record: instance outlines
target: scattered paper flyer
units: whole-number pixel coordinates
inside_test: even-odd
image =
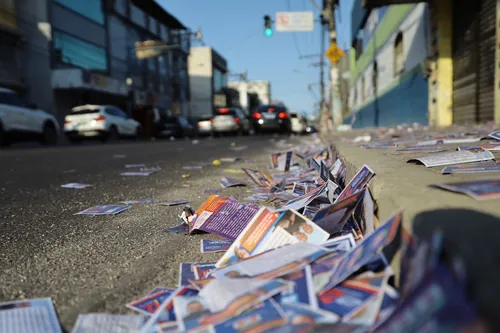
[[[61,185],[61,187],[66,188],[78,189],[82,189],[87,187],[91,187],[92,185],[87,184],[75,183],[66,183],[68,184]]]
[[[232,244],[234,240],[210,240],[204,239],[200,241],[201,254],[202,253],[209,253],[226,252]]]
[[[216,264],[218,268],[224,266],[240,261],[272,249],[285,245],[301,242],[319,245],[323,243],[329,238],[329,234],[304,216],[295,211],[291,210],[282,213],[272,212],[265,208],[261,208],[258,212],[239,235],[229,249]]]
[[[471,173],[477,173],[500,172],[500,163],[493,161],[484,161],[486,162],[474,163],[464,165],[448,166],[442,169],[441,172],[443,174],[448,174]]]
[[[482,200],[495,199],[500,198],[500,179],[490,179],[488,180],[477,180],[464,182],[448,183],[435,185],[432,187],[436,187],[454,192],[462,193],[467,195],[477,200]]]
[[[189,225],[186,223],[181,223],[179,225],[167,228],[165,231],[175,233],[179,233],[188,234],[189,232]]]
[[[119,203],[127,205],[138,204],[150,203],[154,203],[157,201],[153,199],[143,199],[139,200],[136,200],[122,201]]]
[[[271,154],[271,164],[272,168],[285,172],[289,170],[292,163],[291,163],[293,155],[293,151],[288,151],[286,152],[280,152]]]
[[[204,167],[202,166],[183,166],[182,169],[185,170],[200,170]]]
[[[100,206],[96,206],[92,207],[80,212],[79,212],[74,215],[115,215],[131,208],[133,207],[129,205],[102,205]]]
[[[4,302],[0,303],[0,332],[11,333],[63,333],[52,300],[49,298],[41,298],[39,299],[32,299]]]
[[[223,191],[220,189],[206,189],[202,192],[205,194],[219,194]]]
[[[232,163],[233,163],[239,160],[239,158],[237,157],[224,157],[219,159],[221,162]]]
[[[212,233],[223,237],[227,239],[235,239],[245,228],[259,209],[259,206],[255,204],[242,204],[232,197],[210,196],[200,207],[196,212],[197,216],[190,232],[201,231]]]
[[[165,206],[173,206],[180,205],[184,204],[189,203],[189,200],[176,200],[178,201],[173,201],[162,203],[158,203],[158,205]]]
[[[155,172],[148,171],[146,172],[123,172],[119,174],[122,176],[144,176],[144,177],[152,175]]]
[[[126,163],[125,168],[144,168],[147,166],[144,164],[127,164]]]
[[[133,301],[127,304],[126,306],[131,309],[145,315],[150,315],[154,313],[159,307],[161,303],[173,293],[176,289],[165,289],[167,290],[162,290]]]
[[[228,177],[222,177],[220,181],[220,183],[221,187],[225,189],[225,188],[237,186],[247,186],[247,184],[245,182],[235,179]]]
[[[122,154],[115,154],[114,153],[113,158],[118,158],[116,159],[121,158],[126,158],[126,155]]]
[[[439,153],[423,157],[410,159],[408,162],[413,162],[415,161],[420,162],[427,167],[431,167],[448,165],[465,163],[485,161],[494,159],[494,155],[490,151],[479,148],[477,149],[465,150],[449,152]]]
[[[339,202],[343,200],[364,189],[375,175],[375,172],[366,165],[364,165],[353,178],[345,188],[336,199],[335,202]]]
[[[148,317],[141,315],[119,315],[111,314],[91,313],[87,314],[79,315],[76,323],[71,333],[137,333],[142,326],[146,321]]]
[[[259,186],[266,187],[271,187],[273,183],[272,179],[269,175],[264,172],[257,170],[250,169],[246,168],[242,168],[242,169],[248,176],[253,182]]]
[[[248,146],[237,146],[233,147],[228,148],[233,151],[238,152],[244,150],[248,148]]]

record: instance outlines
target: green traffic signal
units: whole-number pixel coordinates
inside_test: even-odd
[[[273,32],[271,28],[266,28],[264,31],[265,36],[267,37],[271,37],[273,34]]]

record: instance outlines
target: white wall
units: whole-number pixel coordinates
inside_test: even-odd
[[[249,81],[248,84],[247,89],[248,93],[256,93],[258,96],[262,104],[270,104],[271,100],[271,85],[269,81],[261,80],[257,80],[259,81]]]
[[[377,53],[375,57],[378,68],[378,95],[380,95],[396,85],[399,80],[400,76],[394,77],[393,59],[394,55],[394,43],[398,33],[402,31],[403,37],[403,43],[405,62],[405,71],[402,75],[412,70],[417,66],[427,57],[428,47],[430,42],[428,38],[429,30],[428,13],[426,4],[422,3],[416,5],[389,38],[381,49]],[[356,111],[371,101],[373,96],[372,71],[374,62],[372,61],[364,70],[355,83],[351,86],[349,105],[352,111]],[[363,102],[361,98],[362,94],[362,78],[365,78],[365,101]]]
[[[191,101],[191,115],[195,117],[212,114],[212,78],[213,74],[212,61],[212,51],[210,47],[198,47],[190,49],[190,54],[188,58],[188,70],[190,83]]]

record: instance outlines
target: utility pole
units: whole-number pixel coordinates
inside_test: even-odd
[[[339,72],[337,62],[331,62],[330,77],[329,102],[328,119],[332,121],[333,125],[337,126],[343,124],[343,110],[342,112],[339,84]],[[334,11],[336,0],[324,0],[323,4],[324,6],[324,15],[328,25],[330,45],[337,45],[337,40],[336,25]]]
[[[320,63],[319,62],[320,69],[320,129],[323,129],[323,133],[326,128],[324,127],[327,123],[327,119],[326,114],[327,111],[325,105],[325,97],[324,74],[324,64],[325,42],[325,22],[323,14],[320,15],[321,29],[321,33],[320,40],[321,38]]]

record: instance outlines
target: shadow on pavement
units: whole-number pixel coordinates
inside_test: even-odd
[[[500,219],[494,216],[471,210],[463,209],[444,209],[419,213],[413,221],[413,232],[419,238],[429,237],[435,230],[441,230],[444,236],[443,243],[445,260],[450,261],[455,257],[461,258],[464,262],[467,274],[467,292],[478,312],[490,325],[493,332],[500,332],[499,302],[500,298],[499,278],[500,274]]]

